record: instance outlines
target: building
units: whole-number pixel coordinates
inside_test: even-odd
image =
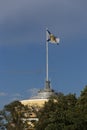
[[[44,89],[39,90],[36,96],[31,97],[31,98],[26,100],[22,100],[21,103],[24,105],[33,106],[31,105],[36,106],[42,107],[44,104],[44,103],[48,101],[50,96],[52,96],[56,95],[55,91],[52,89],[51,89],[50,85],[50,81],[46,81]]]
[[[35,96],[31,98],[26,100],[22,100],[21,102],[23,105],[27,105],[27,106],[31,107],[31,110],[33,106],[36,110],[37,111],[42,107],[44,106],[45,102],[47,102],[49,100],[50,96],[52,96],[56,95],[55,91],[52,89],[51,89],[50,85],[50,81],[46,81],[44,89],[39,90],[36,96]],[[30,118],[25,119],[27,118],[22,119],[25,121],[27,120],[29,125],[30,125],[32,129],[34,126],[34,124],[32,122],[40,120],[36,117],[36,115],[33,111],[32,109],[29,117]],[[28,115],[25,111],[25,115],[28,116]]]

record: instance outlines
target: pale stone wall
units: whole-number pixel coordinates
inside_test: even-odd
[[[27,100],[24,100],[20,101],[23,105],[34,106],[36,106],[43,107],[44,103],[48,101],[48,99],[31,99]]]

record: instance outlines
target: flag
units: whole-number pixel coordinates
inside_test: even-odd
[[[58,45],[60,41],[60,39],[55,36],[47,29],[48,30],[46,30],[48,34],[47,35],[47,41],[51,43],[57,44]]]

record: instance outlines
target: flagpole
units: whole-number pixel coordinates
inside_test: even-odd
[[[47,42],[48,38],[47,29],[46,27],[46,81],[48,81],[48,40]]]

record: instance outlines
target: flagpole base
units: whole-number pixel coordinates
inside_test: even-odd
[[[45,82],[45,89],[51,90],[49,89],[51,89],[50,85],[50,81],[49,80]]]
[[[50,85],[50,81],[48,80],[49,81],[45,81],[45,85],[44,89],[40,89],[35,97],[31,97],[34,99],[34,98],[37,99],[48,99],[52,96],[55,96],[56,94],[54,90],[52,89],[51,89]]]

